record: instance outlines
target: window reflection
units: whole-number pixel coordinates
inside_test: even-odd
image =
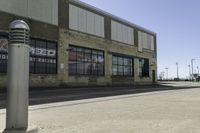
[[[101,76],[99,75],[104,75],[104,53],[103,51],[86,48],[78,47],[70,45],[69,48],[70,49],[74,49],[69,51],[69,75],[96,75]]]

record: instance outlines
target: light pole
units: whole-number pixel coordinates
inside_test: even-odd
[[[197,69],[198,75],[199,77],[199,67],[197,65]]]
[[[191,59],[191,63],[192,75],[192,81],[194,76],[193,69],[193,61],[196,59]]]
[[[191,70],[190,65],[188,65],[189,69],[189,79],[191,79]]]
[[[179,79],[178,68],[178,62],[176,62],[177,68],[177,79]]]
[[[166,69],[166,80],[168,80],[168,68],[164,68]]]

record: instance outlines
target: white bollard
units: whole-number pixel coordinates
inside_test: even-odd
[[[4,132],[21,131],[26,131],[28,127],[28,105],[29,93],[28,95],[29,89],[29,48],[30,50],[29,41],[29,31],[30,31],[29,27],[24,21],[20,20],[15,20],[10,24],[9,28],[10,32],[9,36],[8,55],[8,67],[7,94],[7,101],[6,122],[6,128]]]

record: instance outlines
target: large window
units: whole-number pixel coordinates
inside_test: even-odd
[[[37,74],[56,74],[57,72],[57,44],[58,43],[45,40],[35,39],[31,38],[33,39],[30,39],[30,73]],[[0,73],[5,73],[7,72],[7,68],[8,50],[8,34],[2,33],[0,33]]]
[[[133,59],[131,58],[117,56],[113,55],[115,56],[112,56],[112,75],[115,76],[133,76]]]
[[[92,75],[103,76],[104,74],[104,53],[103,51],[86,48],[79,47],[70,45],[69,48],[69,75]]]
[[[149,77],[149,60],[147,59],[139,59],[139,76],[144,77]]]
[[[30,72],[36,74],[56,74],[57,72],[57,44],[58,43],[49,41],[37,39],[31,39],[30,46],[31,46],[30,57]]]

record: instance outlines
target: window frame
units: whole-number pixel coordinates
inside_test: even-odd
[[[68,55],[69,55],[68,60],[68,75],[71,76],[75,76],[79,75],[84,76],[105,76],[105,52],[102,50],[101,50],[90,48],[80,46],[72,45],[74,44],[69,44],[69,50],[70,48]],[[75,65],[75,72],[70,73],[70,63],[71,65],[73,61]],[[78,63],[80,62],[83,66],[83,68],[82,73],[79,73],[78,70]],[[74,60],[70,60],[70,55],[72,51],[76,54],[76,59]],[[95,69],[89,68],[87,72],[86,69],[86,64],[90,64],[92,67],[93,65],[98,68]],[[82,57],[79,61],[78,59],[78,56],[77,58],[79,51],[76,49],[81,49],[82,53]],[[103,62],[98,62],[98,58],[101,57],[103,57]],[[89,60],[84,60],[87,54],[88,57],[90,57]],[[92,57],[96,57],[96,61],[92,59],[95,59]],[[102,64],[104,65],[101,67],[98,66]],[[74,48],[75,48],[75,50],[71,50]],[[102,68],[102,71],[98,71],[101,70]]]
[[[130,77],[134,77],[134,58],[130,57],[116,55],[112,55],[112,76],[117,76]],[[126,68],[128,67],[132,69],[129,70],[131,71],[130,74],[125,74],[127,73],[125,69]],[[127,65],[125,65],[125,60],[131,61],[131,64]],[[113,67],[114,69],[114,65],[117,69],[116,74],[114,74]],[[117,59],[117,63],[114,64],[113,61],[114,57],[115,58]],[[119,59],[122,59],[122,61],[124,63],[120,64],[119,63]],[[119,70],[119,67],[122,67],[122,74]]]
[[[37,54],[31,55],[30,53],[30,58],[34,58],[34,61],[31,62],[30,60],[30,64],[33,63],[35,64],[33,65],[34,67],[32,72],[30,68],[30,74],[34,74],[49,75],[56,75],[58,72],[57,66],[58,62],[58,45],[56,41],[44,40],[46,39],[32,38],[31,36],[30,41],[30,42],[34,40],[35,44],[34,45],[35,48],[45,48],[46,51],[48,48],[48,43],[54,43],[55,45],[55,49],[56,53],[55,57],[47,57],[47,55],[45,56],[35,55]],[[39,63],[37,60],[39,59],[49,60],[51,59],[57,61],[54,63],[49,63],[46,61],[42,63]],[[36,43],[37,41],[40,41],[46,44],[45,45],[44,47],[37,47]],[[55,71],[54,72],[49,71],[48,65],[52,64],[50,65],[54,64],[55,65],[55,69],[54,67]],[[41,70],[37,70],[40,68],[37,69],[37,65],[40,66],[41,66],[41,64],[45,65],[43,73]],[[30,45],[31,47],[31,42]],[[31,64],[30,67],[31,69]],[[53,68],[52,69],[53,71]]]

